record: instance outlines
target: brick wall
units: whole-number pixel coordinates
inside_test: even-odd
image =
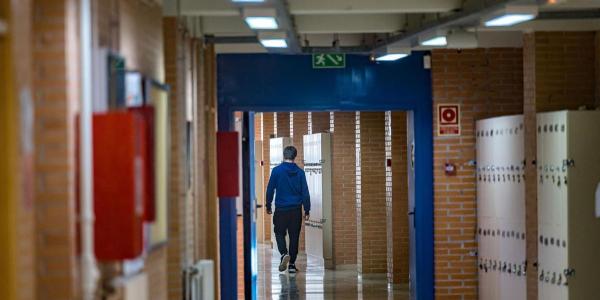
[[[178,59],[181,47],[185,47],[184,40],[184,34],[179,28],[177,19],[173,17],[168,17],[163,20],[164,48],[164,53],[166,77],[166,82],[170,87],[170,103],[169,107],[170,117],[170,138],[172,142],[170,150],[169,199],[168,232],[169,240],[168,244],[167,259],[168,297],[170,299],[182,298],[182,284],[181,278],[183,245],[181,240],[184,230],[181,225],[183,203],[181,186],[182,178],[180,170],[183,164],[180,154],[182,147],[179,142],[182,138],[182,134],[185,132],[181,126],[181,120],[183,112],[183,105],[179,89],[184,88],[181,76],[181,71],[178,67]]]
[[[537,32],[533,34],[533,41],[535,57],[536,86],[535,101],[538,111],[550,111],[564,109],[576,109],[581,105],[593,106],[595,99],[596,80],[595,75],[595,32]]]
[[[475,158],[474,133],[475,122],[480,119],[496,116],[522,113],[523,107],[523,49],[497,48],[498,49],[451,50],[434,50],[432,54],[433,110],[437,111],[437,104],[446,103],[461,103],[461,137],[439,137],[434,131],[434,221],[435,289],[437,299],[477,299],[477,280],[476,257],[469,254],[477,250],[475,235],[476,225],[476,193],[475,168],[466,164]],[[456,176],[448,177],[443,173],[443,166],[447,161],[457,165],[458,171]],[[438,123],[434,112],[434,124]]]
[[[366,274],[371,273],[376,273],[385,274],[387,270],[387,250],[385,246],[387,241],[386,230],[386,204],[385,181],[385,114],[382,112],[361,112],[360,117],[361,153],[361,174],[362,178],[361,183],[361,219],[362,245],[362,272]]]
[[[277,127],[276,131],[277,133],[277,137],[290,137],[290,114],[287,112],[280,112],[278,113],[277,114]]]
[[[255,113],[254,123],[255,133],[255,140],[257,141],[261,141],[263,140],[262,131],[263,117],[263,113]]]
[[[295,112],[293,115],[293,124],[294,122],[293,131],[293,145],[298,149],[298,155],[296,161],[299,167],[303,168],[304,164],[303,162],[304,158],[303,153],[303,136],[308,133],[308,113],[304,112]]]
[[[408,206],[407,149],[407,121],[405,112],[392,112],[392,196],[393,248],[393,283],[408,283],[409,258],[409,239]]]
[[[99,16],[97,20],[101,25],[98,36],[100,46],[110,48],[117,51],[125,58],[128,69],[136,70],[160,82],[165,81],[163,41],[162,8],[157,5],[150,5],[138,0],[113,1],[97,1],[96,6]],[[167,278],[171,276],[167,272],[167,249],[159,248],[149,252],[145,265],[149,283],[149,294],[152,299],[167,299]],[[178,273],[175,279],[179,279]],[[115,22],[119,26],[114,26]]]
[[[169,299],[167,293],[168,288],[167,283],[167,251],[167,247],[161,247],[154,250],[149,253],[145,263],[145,271],[148,275],[149,297],[150,300],[160,300]]]
[[[335,112],[335,130],[332,137],[333,159],[333,170],[332,174],[333,178],[332,196],[333,206],[333,237],[334,263],[335,267],[354,266],[357,264],[357,238],[356,215],[356,193],[355,170],[356,166],[355,131],[355,112]]]
[[[312,112],[312,132],[315,133],[320,133],[329,132],[330,126],[330,117],[329,112]]]
[[[78,87],[77,60],[73,59],[78,56],[77,15],[75,0],[35,0],[33,13],[34,19],[34,70],[35,132],[36,156],[35,165],[36,183],[35,196],[36,200],[37,280],[38,299],[75,299],[78,292],[78,265],[76,261],[75,215],[75,143],[75,117],[78,104]]]
[[[206,191],[207,203],[206,207],[207,215],[207,239],[200,242],[207,248],[207,256],[215,262],[213,275],[215,279],[214,290],[219,292],[220,288],[220,282],[219,278],[220,270],[220,264],[219,243],[216,243],[219,237],[219,225],[218,218],[219,212],[217,192],[217,164],[216,160],[217,154],[216,144],[217,118],[216,75],[216,56],[214,44],[204,45],[202,66],[203,70],[203,98],[201,102],[205,108],[204,120],[206,127],[206,145],[206,163],[207,167],[204,171],[207,180],[206,184],[207,188]],[[220,298],[217,292],[216,300]]]
[[[148,1],[136,0],[120,0],[119,3],[119,29],[120,33],[119,46],[120,53],[126,58],[127,68],[139,71],[160,81],[164,81],[164,59],[163,46],[162,23],[162,8],[154,4],[148,4]]]
[[[592,32],[536,32],[524,35],[523,61],[524,79],[525,148],[526,159],[528,163],[526,169],[526,178],[537,178],[537,172],[535,167],[531,162],[536,158],[536,113],[540,112],[567,109],[576,109],[581,106],[593,107],[595,101],[597,85],[596,80],[597,73],[595,68],[596,56],[596,34]],[[537,259],[537,187],[535,181],[526,181],[527,257],[531,270],[535,270],[532,265]],[[537,299],[537,272],[528,272],[528,299]]]

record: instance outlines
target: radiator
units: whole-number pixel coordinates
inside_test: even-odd
[[[184,270],[184,282],[185,300],[215,300],[214,281],[214,262],[211,260],[201,260],[194,265]]]

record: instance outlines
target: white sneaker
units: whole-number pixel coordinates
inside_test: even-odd
[[[291,257],[287,254],[283,254],[285,255],[282,255],[280,263],[279,268],[278,268],[280,272],[284,272],[287,269],[290,258]]]
[[[298,270],[295,265],[296,264],[289,264],[288,271],[290,274],[294,274],[298,272]]]

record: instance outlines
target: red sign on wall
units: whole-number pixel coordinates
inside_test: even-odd
[[[460,135],[460,104],[438,104],[438,136],[456,136]]]

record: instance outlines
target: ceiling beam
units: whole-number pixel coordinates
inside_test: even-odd
[[[424,13],[447,12],[461,7],[462,0],[367,0],[294,0],[290,2],[290,12],[295,15],[318,14],[379,14],[390,13],[394,14],[401,13]]]
[[[400,14],[372,14],[364,15],[356,14],[354,15],[301,15],[295,16],[295,21],[297,26],[298,32],[302,34],[313,33],[381,33],[396,32],[404,28],[405,16]]]
[[[472,6],[467,6],[458,12],[438,19],[430,20],[427,18],[415,18],[414,22],[409,19],[407,30],[404,33],[392,36],[374,45],[372,49],[373,52],[384,51],[387,46],[394,44],[406,44],[410,45],[416,43],[420,35],[435,31],[441,29],[457,27],[465,27],[479,24],[481,18],[486,15],[503,8],[509,4],[522,2],[527,0],[491,0]]]
[[[180,0],[181,15],[194,16],[240,16],[239,8],[237,7],[228,0]],[[177,0],[165,0],[163,4],[163,13],[167,16],[177,16]]]
[[[435,13],[452,11],[461,8],[462,0],[349,0],[292,0],[287,2],[289,3],[289,10],[292,15],[323,14],[387,14],[410,13]],[[182,15],[209,16],[232,16],[239,15],[239,8],[228,0],[180,0],[181,10]],[[165,0],[164,7],[164,13],[171,16],[176,15],[176,0]]]
[[[280,30],[285,30],[287,37],[287,41],[288,47],[284,49],[280,49],[272,48],[269,49],[270,52],[283,52],[279,50],[289,53],[294,53],[296,54],[302,51],[299,37],[294,19],[291,15],[288,6],[288,1],[284,0],[271,0],[272,6],[276,9],[277,13]]]
[[[201,18],[202,20],[202,24],[203,32],[207,34],[218,35],[229,35],[233,34],[238,35],[253,35],[254,33],[247,25],[240,16],[206,16]]]

